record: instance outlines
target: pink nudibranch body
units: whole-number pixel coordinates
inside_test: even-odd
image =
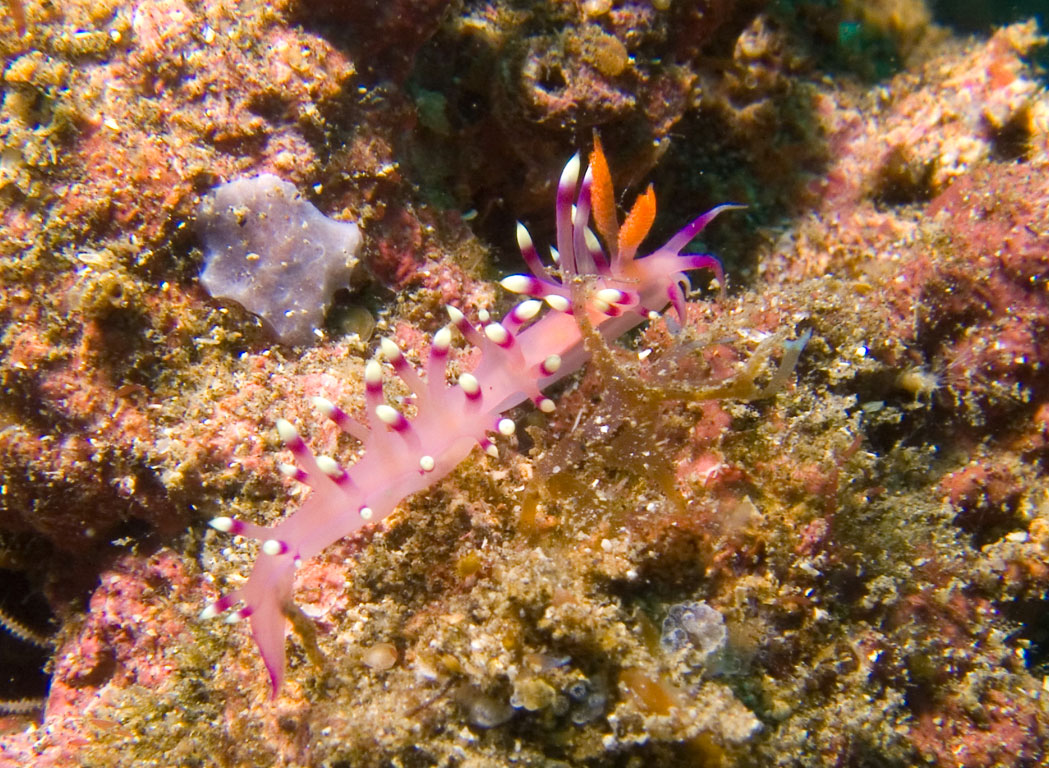
[[[365,423],[359,422],[328,401],[316,400],[319,410],[363,444],[364,452],[356,463],[344,469],[328,457],[315,457],[288,422],[277,421],[280,434],[298,464],[283,470],[313,489],[303,505],[275,526],[265,527],[223,516],[210,522],[215,529],[260,540],[260,552],[247,583],[203,609],[205,619],[229,610],[229,620],[247,619],[268,671],[274,697],[282,684],[285,662],[286,605],[291,602],[295,566],[370,523],[381,521],[405,498],[434,484],[454,469],[477,446],[498,455],[488,433],[511,435],[515,424],[502,413],[531,398],[544,412],[554,409],[542,390],[585,364],[587,355],[572,300],[585,305],[590,323],[607,339],[617,338],[671,303],[684,318],[686,270],[710,268],[721,278],[720,264],[713,256],[681,254],[682,249],[720,212],[738,206],[722,205],[696,218],[656,251],[640,259],[633,256],[655,217],[655,198],[651,188],[640,196],[622,225],[617,221],[610,175],[598,141],[581,182],[579,154],[568,162],[558,184],[556,204],[558,278],[543,264],[525,228],[519,225],[518,240],[531,275],[515,275],[501,281],[506,289],[532,297],[515,306],[499,323],[486,319],[478,328],[457,309],[449,307],[451,323],[436,334],[422,375],[411,366],[392,342],[382,341],[381,355],[413,393],[415,414],[410,418],[388,404],[383,393],[381,364],[373,359],[365,370]],[[476,368],[451,385],[445,379],[452,327],[457,329],[483,353]],[[589,227],[591,213],[604,248]],[[586,277],[584,288],[575,278]]]

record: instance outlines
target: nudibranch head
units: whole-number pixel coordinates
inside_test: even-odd
[[[651,185],[638,196],[621,224],[616,212],[614,190],[608,163],[597,138],[587,168],[580,181],[581,160],[577,153],[566,165],[559,180],[555,211],[557,230],[556,258],[561,270],[557,278],[543,265],[526,229],[518,224],[518,240],[524,259],[532,274],[510,276],[501,283],[508,290],[541,298],[556,309],[562,309],[570,302],[571,280],[577,277],[595,276],[595,289],[588,306],[598,314],[614,316],[631,310],[642,316],[671,304],[684,322],[686,272],[699,269],[711,269],[721,285],[725,283],[720,262],[710,254],[682,253],[688,245],[720,212],[744,206],[724,203],[694,219],[660,247],[645,256],[636,255],[654,223],[657,208],[655,191]],[[591,217],[598,235],[589,228]]]

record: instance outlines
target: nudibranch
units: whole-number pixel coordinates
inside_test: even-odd
[[[588,356],[583,332],[596,329],[606,340],[614,339],[672,305],[683,322],[689,270],[709,269],[723,282],[720,262],[711,255],[682,253],[693,239],[720,213],[738,205],[721,205],[695,218],[657,249],[641,257],[637,253],[654,220],[657,202],[651,186],[639,196],[622,223],[617,216],[611,174],[598,140],[580,179],[582,162],[578,153],[564,166],[555,195],[556,250],[552,249],[553,264],[545,264],[525,227],[518,224],[517,239],[529,273],[509,276],[500,282],[503,288],[526,297],[497,322],[482,310],[475,324],[459,309],[448,306],[449,324],[436,331],[422,371],[411,365],[393,341],[382,339],[378,356],[364,367],[364,418],[359,420],[328,400],[315,398],[316,409],[363,445],[361,455],[350,467],[312,452],[289,421],[277,420],[277,431],[297,462],[281,470],[312,489],[303,505],[273,527],[229,517],[216,517],[209,524],[218,531],[258,540],[259,553],[248,581],[203,609],[204,619],[226,613],[229,621],[247,619],[269,674],[274,697],[282,684],[285,665],[286,609],[291,603],[295,568],[338,540],[388,516],[402,500],[429,487],[448,474],[477,447],[496,457],[499,451],[491,436],[514,434],[515,424],[505,413],[530,398],[542,412],[552,412],[556,406],[543,390],[583,366]],[[455,330],[481,351],[474,369],[449,382],[446,367]],[[384,366],[382,360],[414,395],[410,411],[397,405],[384,393]]]

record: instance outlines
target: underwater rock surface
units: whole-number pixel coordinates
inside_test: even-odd
[[[1047,764],[1049,752],[1049,258],[1049,96],[1045,88],[1045,32],[1033,20],[966,38],[940,24],[942,4],[905,0],[749,4],[723,0],[409,2],[316,5],[294,0],[25,2],[26,33],[1,12],[0,174],[0,659],[11,661],[0,675],[0,765],[67,766],[643,766],[966,768]],[[302,614],[288,640],[288,682],[275,702],[245,626],[197,620],[202,608],[242,580],[256,552],[204,524],[224,514],[272,526],[312,492],[276,470],[292,458],[271,427],[277,415],[295,424],[313,451],[351,462],[356,444],[310,404],[320,397],[363,419],[366,365],[378,344],[326,317],[327,338],[293,350],[202,292],[197,209],[218,181],[274,174],[369,234],[358,257],[378,284],[363,297],[376,328],[418,366],[453,304],[471,316],[507,311],[497,280],[519,270],[514,220],[548,244],[558,169],[598,129],[623,203],[652,181],[660,199],[653,233],[726,200],[749,208],[718,219],[701,247],[722,257],[730,289],[722,298],[693,296],[680,328],[658,319],[552,393],[556,411],[520,410],[515,437],[500,437],[500,459],[479,454],[385,520],[304,563],[293,578]],[[813,333],[790,383],[766,401],[678,403],[665,393],[735,378],[757,351],[798,330]],[[707,658],[690,635],[664,648],[662,626],[675,607],[704,604],[723,618],[724,644]],[[472,371],[472,350],[453,340],[448,365]],[[408,389],[389,387],[390,404],[412,411]]]

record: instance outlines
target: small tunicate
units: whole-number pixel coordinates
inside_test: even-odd
[[[541,679],[532,677],[522,677],[515,680],[514,689],[510,699],[510,704],[515,708],[522,708],[529,711],[536,711],[550,706],[556,698],[556,693],[550,685]]]
[[[576,701],[581,701],[585,699],[590,692],[591,688],[589,681],[585,680],[578,680],[573,682],[567,687],[566,692],[570,698]]]
[[[668,652],[672,652],[684,647],[689,643],[688,633],[680,627],[676,627],[669,628],[669,632],[665,629],[661,638],[661,645],[664,651]]]
[[[372,669],[381,671],[391,668],[396,662],[398,658],[396,647],[389,643],[381,642],[373,645],[365,649],[362,655],[362,660],[365,665]]]
[[[706,656],[720,650],[726,642],[727,634],[723,615],[704,602],[700,601],[678,604],[671,607],[663,623],[660,643],[663,650],[668,653],[672,653],[690,645]]]
[[[213,298],[231,299],[263,319],[283,343],[303,345],[313,342],[335,291],[350,284],[361,240],[357,224],[332,220],[299,195],[295,186],[267,173],[253,178],[236,180],[219,186],[206,196],[198,209],[197,230],[204,244],[205,262],[199,281]]]
[[[573,710],[571,717],[572,722],[576,725],[583,725],[592,721],[600,717],[604,714],[607,703],[607,693],[601,689],[591,691]]]
[[[469,708],[469,718],[471,723],[483,728],[497,727],[508,721],[513,716],[513,709],[507,704],[484,696],[475,700]]]
[[[514,714],[514,710],[507,702],[488,695],[470,685],[463,685],[456,693],[455,697],[458,703],[464,708],[468,720],[471,724],[483,728],[492,728],[503,724],[512,718]]]
[[[571,703],[571,712],[570,719],[574,725],[583,725],[596,719],[604,714],[607,703],[607,693],[605,683],[600,679],[583,679],[573,680],[564,690]]]

